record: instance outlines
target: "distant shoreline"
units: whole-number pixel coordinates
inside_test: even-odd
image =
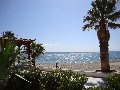
[[[75,63],[70,63],[58,64],[58,66],[62,69],[74,70],[78,69],[76,70],[85,71],[93,71],[99,69],[101,69],[101,63],[99,62],[94,62],[92,63],[87,63],[83,64]],[[115,70],[116,70],[120,71],[120,60],[112,60],[114,61],[110,61],[110,69]],[[54,64],[36,64],[36,67],[39,67],[37,68],[42,67],[55,68],[56,68],[56,65]]]

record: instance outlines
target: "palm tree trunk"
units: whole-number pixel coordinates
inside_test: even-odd
[[[108,44],[109,38],[110,40],[110,35],[109,30],[106,30],[106,25],[104,20],[101,20],[100,23],[100,30],[97,31],[97,33],[100,45],[99,48],[100,46],[100,52],[101,66],[101,71],[104,72],[109,72],[110,70],[109,59],[109,55],[108,50],[109,52],[108,47],[109,45]]]
[[[110,70],[109,59],[108,46],[108,41],[104,40],[100,40],[100,54],[101,64],[101,68],[102,72],[109,72]]]

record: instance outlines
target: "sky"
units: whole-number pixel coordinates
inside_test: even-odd
[[[99,41],[97,35],[97,31],[93,30],[87,31],[83,31],[82,28],[83,27],[85,23],[83,23],[83,17],[87,15],[87,11],[92,7],[90,3],[94,0],[0,0],[0,33],[4,32],[5,31],[12,31],[18,38],[31,39],[36,39],[37,44],[38,43],[42,43],[44,46],[46,50],[46,52],[99,52]],[[115,29],[117,30],[110,30],[110,34],[109,49],[111,51],[120,51],[120,29]],[[118,3],[117,7],[120,11],[120,3]],[[120,23],[120,20],[117,22]]]

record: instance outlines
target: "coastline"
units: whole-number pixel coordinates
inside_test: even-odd
[[[91,71],[100,70],[101,68],[101,63],[99,62],[94,62],[92,63],[87,63],[83,64],[77,63],[70,63],[58,64],[58,66],[62,69],[74,70],[87,71]],[[112,60],[114,61],[109,61],[110,63],[110,69],[112,70],[116,70],[120,71],[120,60]],[[36,64],[36,67],[40,68],[40,67],[44,68],[48,67],[46,68],[56,68],[56,64]]]

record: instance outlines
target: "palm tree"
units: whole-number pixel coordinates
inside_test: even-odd
[[[87,20],[88,23],[84,25],[83,30],[84,31],[88,28],[92,29],[93,27],[96,31],[97,29],[97,35],[99,40],[100,46],[100,52],[101,66],[101,70],[104,72],[109,72],[110,70],[109,59],[108,46],[108,42],[110,38],[110,34],[108,29],[107,31],[108,27],[109,29],[113,29],[120,28],[120,24],[115,23],[119,18],[120,20],[120,10],[117,11],[116,5],[119,0],[94,0],[96,1],[92,1],[91,6],[92,4],[92,9],[88,10],[87,14],[89,15],[85,16],[84,17],[83,22],[86,22]]]
[[[45,48],[44,49],[43,44],[38,44],[34,42],[30,45],[31,56],[32,58],[32,63],[35,67],[35,60],[39,55],[44,54]],[[28,49],[25,45],[24,47],[26,47],[26,51],[25,51],[28,55]]]

